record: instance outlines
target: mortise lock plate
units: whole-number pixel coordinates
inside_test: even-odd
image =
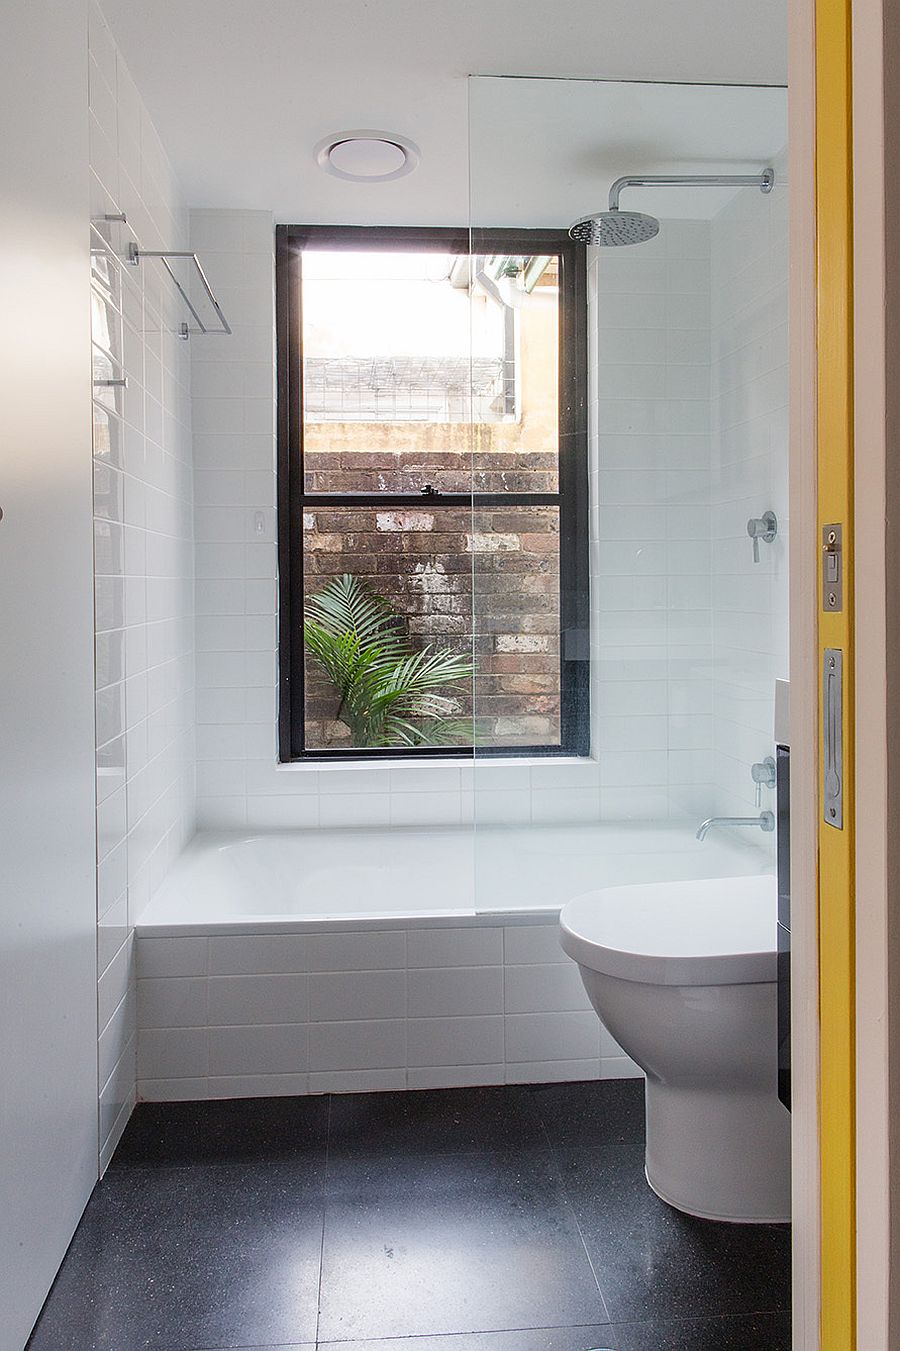
[[[840,613],[843,607],[843,576],[844,568],[842,544],[842,526],[839,522],[822,526],[822,565],[823,611],[830,613]]]

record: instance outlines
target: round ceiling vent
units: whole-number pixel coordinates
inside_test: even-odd
[[[329,136],[317,145],[315,151],[316,160],[321,168],[335,177],[352,182],[387,182],[409,174],[416,168],[420,157],[418,147],[406,138],[391,133],[369,130],[359,130]]]

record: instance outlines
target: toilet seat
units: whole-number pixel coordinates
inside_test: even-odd
[[[597,972],[627,980],[660,985],[697,986],[775,982],[777,903],[775,879],[770,875],[759,876],[643,884],[605,888],[576,897],[564,906],[560,915],[562,949],[580,965]]]

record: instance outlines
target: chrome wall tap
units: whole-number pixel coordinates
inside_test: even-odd
[[[747,523],[747,532],[753,542],[753,563],[758,563],[760,559],[759,550],[759,540],[770,544],[776,538],[778,528],[776,514],[772,511],[767,509],[760,518],[750,518]]]
[[[772,811],[762,811],[759,816],[747,817],[712,817],[702,822],[696,833],[696,838],[702,842],[712,826],[719,825],[745,827],[756,827],[767,833],[775,830],[775,817]]]
[[[751,767],[751,775],[755,786],[755,804],[757,808],[761,807],[762,797],[762,788],[774,789],[776,785],[776,764],[773,757],[767,756],[762,762],[754,763]]]

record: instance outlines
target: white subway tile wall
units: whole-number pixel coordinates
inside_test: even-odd
[[[201,251],[212,285],[235,326],[235,342],[203,337],[192,342],[196,557],[198,822],[201,828],[305,828],[368,825],[392,826],[543,823],[599,819],[602,802],[598,763],[467,764],[278,766],[276,743],[276,531],[275,520],[274,221],[268,212],[197,210],[191,212],[191,246]]]
[[[597,392],[590,405],[592,741],[599,763],[600,814],[604,820],[661,820],[705,813],[713,795],[712,624],[710,594],[710,222],[668,220],[655,239],[632,249],[588,249],[589,387]],[[565,803],[551,804],[548,792],[547,810],[563,811]]]
[[[142,937],[138,941],[138,1093],[147,1100],[339,1092],[624,1077],[640,1072],[601,1025],[588,1001],[575,966],[561,951],[556,925],[465,926],[284,936],[248,935],[184,939]]]
[[[711,221],[665,221],[658,237],[637,249],[589,251],[589,382],[598,392],[591,409],[592,731],[600,768],[601,813],[604,819],[699,819],[710,814],[748,814],[756,810],[750,764],[771,753],[775,679],[788,677],[788,206],[785,154],[776,159],[777,191],[740,190]],[[779,518],[778,538],[754,561],[746,522],[771,508]],[[764,789],[762,807],[773,805]]]
[[[98,886],[98,930],[101,1168],[106,1166],[135,1100],[137,1020],[132,952],[134,919],[194,831],[193,546],[189,345],[176,337],[183,315],[170,281],[152,259],[133,267],[123,261],[130,241],[148,249],[187,247],[187,215],[169,163],[100,11],[92,4],[90,19],[91,240],[93,261],[91,290],[94,351],[94,457]],[[190,947],[173,958],[177,967],[190,962]],[[181,1018],[184,1010],[175,1005],[168,1017]],[[125,212],[127,224],[107,219]]]
[[[767,197],[754,190],[741,190],[712,222],[712,375],[713,459],[711,470],[712,525],[713,731],[714,810],[720,814],[748,814],[757,810],[749,766],[772,752],[774,680],[789,677],[788,478],[788,216],[787,155],[775,160],[776,189]],[[746,522],[771,508],[778,518],[778,534],[771,544],[759,543],[760,563],[754,563]],[[773,791],[762,789],[762,807],[773,808]]]

